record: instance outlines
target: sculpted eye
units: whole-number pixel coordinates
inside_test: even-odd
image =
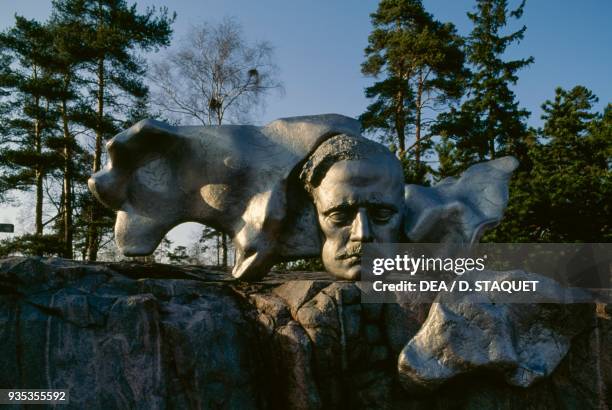
[[[374,208],[369,210],[370,217],[373,222],[378,224],[382,224],[386,223],[396,214],[395,210],[383,208],[377,208],[379,209]]]
[[[335,224],[338,225],[345,225],[351,222],[351,213],[348,211],[334,211],[327,216],[327,218],[330,222]]]

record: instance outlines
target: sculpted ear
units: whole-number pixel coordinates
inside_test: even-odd
[[[410,241],[426,243],[456,243],[470,245],[478,241],[484,232],[498,224],[502,218],[508,199],[508,183],[514,169],[518,166],[518,160],[509,156],[474,165],[466,170],[459,178],[446,178],[433,187],[424,187],[416,185],[405,185],[405,193],[406,215],[404,225],[405,234]]]

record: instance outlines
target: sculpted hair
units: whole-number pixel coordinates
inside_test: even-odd
[[[338,134],[328,139],[321,143],[305,162],[299,175],[299,178],[307,192],[311,194],[315,188],[319,186],[320,182],[334,163],[344,160],[352,160],[367,159],[382,156],[388,157],[392,161],[399,163],[395,157],[387,148],[380,144],[362,137],[352,136],[344,134]]]

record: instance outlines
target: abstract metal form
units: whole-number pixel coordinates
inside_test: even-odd
[[[478,240],[483,231],[500,221],[508,199],[508,180],[517,163],[515,159],[506,157],[475,165],[457,178],[448,178],[433,187],[403,185],[400,162],[384,146],[360,136],[360,125],[357,120],[337,114],[283,118],[262,127],[243,125],[201,126],[173,126],[153,120],[144,120],[115,136],[107,145],[109,162],[89,180],[89,188],[103,204],[117,212],[115,236],[118,247],[125,256],[147,255],[153,252],[165,234],[176,225],[190,221],[202,223],[227,234],[232,238],[237,251],[233,276],[249,280],[261,278],[277,262],[322,255],[327,270],[338,278],[355,279],[359,278],[361,244],[365,242],[414,241],[471,243]]]

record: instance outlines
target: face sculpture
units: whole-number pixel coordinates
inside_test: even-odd
[[[361,273],[361,260],[362,246],[369,242],[397,242],[400,232],[403,210],[403,179],[401,167],[393,155],[380,145],[365,139],[339,135],[325,142],[315,153],[306,167],[306,188],[311,194],[317,211],[319,226],[323,237],[322,258],[326,270],[341,279],[358,280]],[[322,154],[323,158],[317,158],[317,153]]]

